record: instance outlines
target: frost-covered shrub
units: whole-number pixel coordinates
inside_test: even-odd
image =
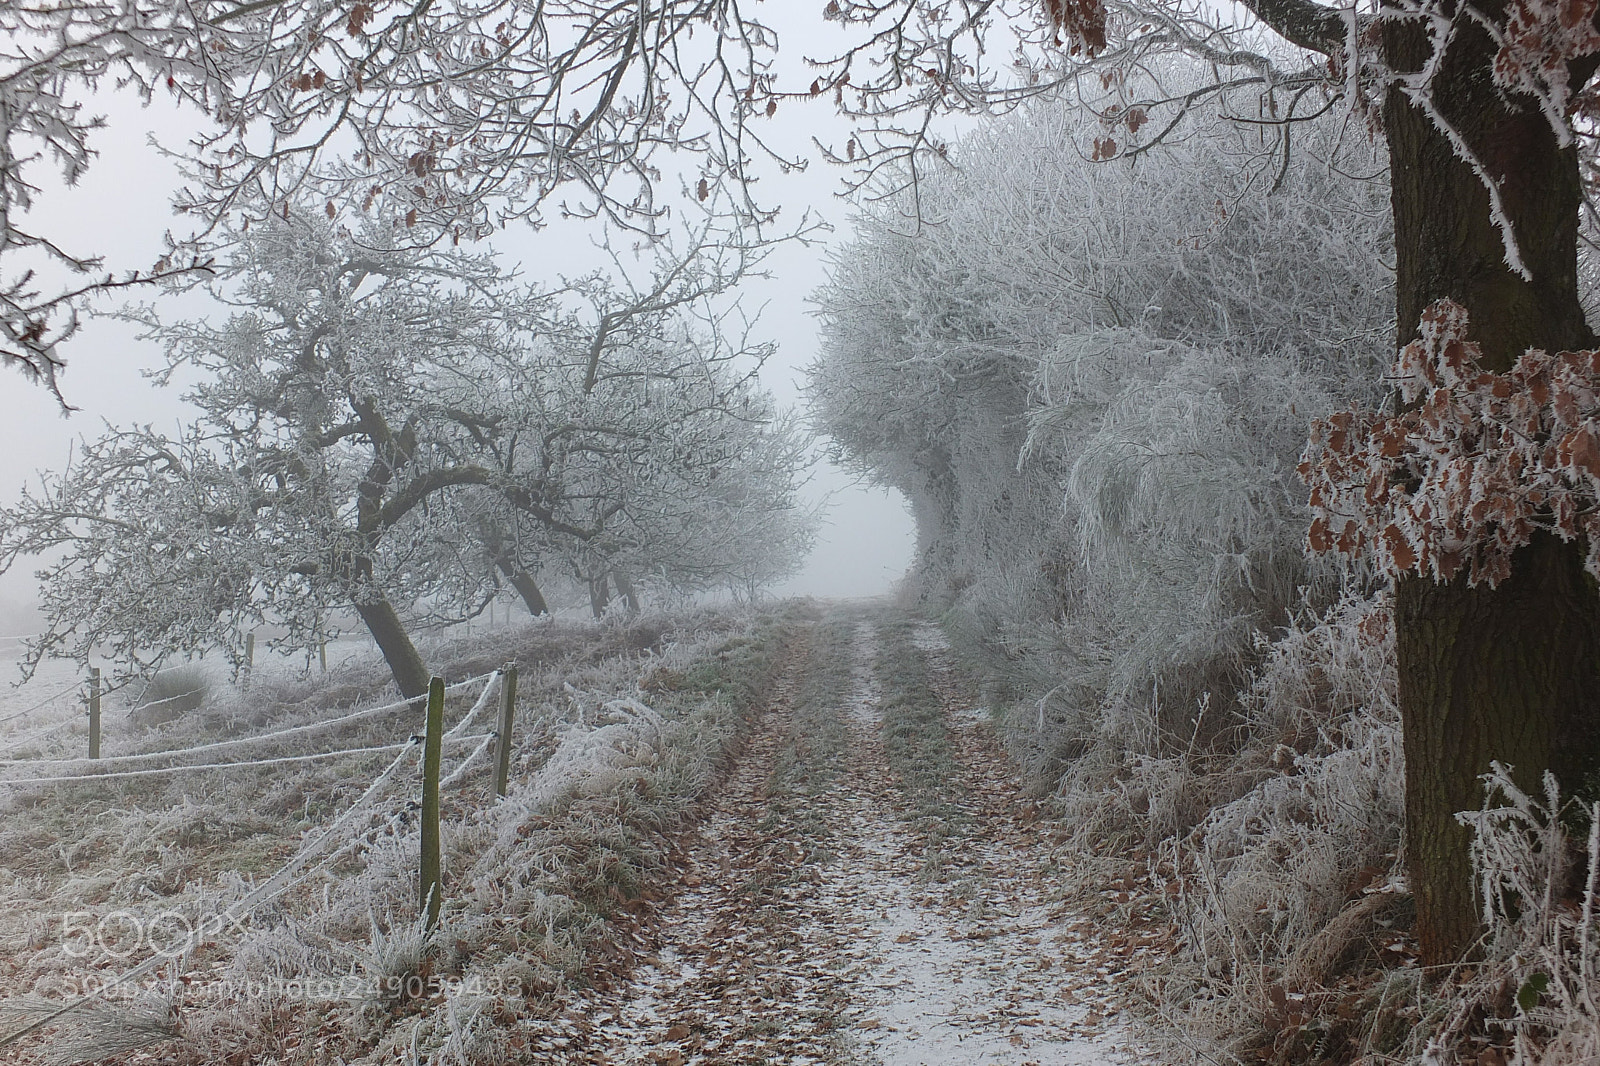
[[[919,555],[913,586],[925,601],[945,609],[953,640],[1009,715],[1011,745],[1036,780],[1046,785],[1096,746],[1166,761],[1191,748],[1208,754],[1215,738],[1196,731],[1225,727],[1262,635],[1284,624],[1303,594],[1323,606],[1337,595],[1337,574],[1303,555],[1307,492],[1294,473],[1309,420],[1366,395],[1390,343],[1390,280],[1371,253],[1388,241],[1385,184],[1345,177],[1359,150],[1340,144],[1335,124],[1307,123],[1275,195],[1253,191],[1254,136],[1219,118],[1130,162],[1096,162],[1080,150],[1077,111],[1048,99],[1020,110],[951,150],[958,169],[924,176],[916,205],[892,198],[863,214],[820,294],[825,346],[810,379],[814,417],[846,463],[907,495],[918,523]]]
[[[1600,804],[1581,803],[1562,796],[1552,774],[1544,775],[1542,800],[1528,795],[1512,780],[1511,769],[1496,762],[1484,779],[1486,796],[1483,810],[1457,816],[1475,831],[1472,853],[1486,932],[1484,965],[1456,988],[1445,1017],[1422,1053],[1427,1066],[1457,1059],[1460,1051],[1488,1041],[1505,1049],[1497,1060],[1515,1066],[1574,1066],[1600,1061]]]
[[[130,723],[141,728],[166,723],[198,709],[206,703],[213,687],[210,673],[200,663],[162,669],[152,677],[143,689],[130,714]]]
[[[1229,764],[1206,775],[1216,789],[1233,788],[1235,795],[1220,797],[1193,831],[1168,840],[1161,864],[1173,917],[1182,934],[1182,949],[1172,964],[1164,1005],[1186,1014],[1185,1026],[1224,1047],[1260,1038],[1267,1015],[1290,994],[1300,998],[1333,985],[1345,966],[1373,958],[1372,936],[1379,922],[1391,921],[1405,904],[1399,852],[1404,794],[1391,613],[1387,599],[1361,600],[1350,598],[1320,616],[1302,614],[1270,646],[1238,708],[1241,741]]]
[[[1329,406],[1338,380],[1292,356],[1195,348],[1126,330],[1076,339],[1077,354],[1058,350],[1039,370],[1055,394],[1073,395],[1074,382],[1101,404],[1092,428],[1073,432],[1054,428],[1075,401],[1038,411],[1031,444],[1073,456],[1065,484],[1064,518],[1076,537],[1071,561],[1082,573],[1081,592],[1063,618],[1059,640],[1066,648],[1085,649],[1065,678],[1098,692],[1109,723],[1153,754],[1193,745],[1195,709],[1203,699],[1227,705],[1259,648],[1258,636],[1280,624],[1308,586],[1314,600],[1326,599],[1334,583],[1330,569],[1309,564],[1302,549],[1306,505],[1291,462],[1304,438],[1304,412]],[[1111,389],[1082,382],[1087,373],[1118,378]]]

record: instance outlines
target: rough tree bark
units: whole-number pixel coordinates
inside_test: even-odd
[[[1406,760],[1407,854],[1424,963],[1449,963],[1470,949],[1481,929],[1469,858],[1470,836],[1454,814],[1482,805],[1481,775],[1495,758],[1513,766],[1518,783],[1539,795],[1542,771],[1553,770],[1569,794],[1589,784],[1600,761],[1600,594],[1582,569],[1582,547],[1543,536],[1516,556],[1512,577],[1493,590],[1414,577],[1396,583],[1396,621],[1401,709]],[[1457,9],[1457,33],[1432,83],[1431,101],[1497,182],[1529,280],[1510,269],[1487,190],[1435,120],[1397,88],[1390,89],[1381,109],[1390,155],[1395,235],[1398,346],[1414,339],[1422,310],[1437,299],[1448,298],[1468,309],[1472,339],[1482,345],[1486,370],[1506,371],[1528,347],[1571,351],[1595,346],[1578,298],[1576,242],[1581,194],[1576,150],[1562,149],[1534,100],[1499,91],[1491,80],[1495,47],[1483,29]],[[1295,44],[1331,55],[1342,54],[1346,38],[1341,15],[1309,0],[1246,0],[1262,20]],[[1393,19],[1382,22],[1381,56],[1396,72],[1417,72],[1430,55],[1430,44],[1417,20]],[[1571,85],[1582,86],[1595,72],[1593,60],[1571,65]],[[1505,0],[1489,0],[1477,9],[1491,20],[1505,18]]]
[[[1407,852],[1424,963],[1439,964],[1459,958],[1482,931],[1469,858],[1470,834],[1454,814],[1482,805],[1480,776],[1494,759],[1509,764],[1522,788],[1537,796],[1543,771],[1552,769],[1570,794],[1600,762],[1596,725],[1600,710],[1600,596],[1582,568],[1584,547],[1543,535],[1515,557],[1512,577],[1495,588],[1469,588],[1465,576],[1444,585],[1419,576],[1400,580],[1396,590],[1397,655],[1406,764]],[[1422,310],[1446,297],[1466,308],[1487,369],[1504,373],[1530,346],[1551,351],[1591,348],[1596,343],[1578,299],[1577,240],[1581,191],[1576,150],[1560,148],[1547,120],[1529,100],[1503,96],[1489,77],[1495,49],[1486,33],[1463,17],[1458,35],[1435,81],[1434,103],[1496,179],[1530,281],[1507,266],[1503,234],[1492,220],[1489,193],[1432,118],[1394,89],[1382,108],[1389,146],[1397,252],[1397,332],[1401,345],[1415,337]],[[1389,22],[1383,41],[1390,65],[1403,72],[1418,69],[1431,51],[1419,25]]]
[[[427,695],[430,673],[384,591],[375,581],[371,554],[385,530],[430,493],[416,481],[389,499],[396,475],[410,466],[416,448],[415,427],[409,423],[396,435],[373,400],[352,398],[352,406],[359,416],[362,429],[371,441],[372,459],[357,492],[356,532],[363,538],[364,549],[349,560],[348,574],[358,584],[353,599],[355,608],[381,650],[400,691],[408,699]]]

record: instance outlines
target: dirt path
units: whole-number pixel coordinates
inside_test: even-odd
[[[649,927],[645,960],[617,987],[586,990],[526,1045],[537,1061],[553,1052],[570,1063],[733,1063],[1038,1066],[1126,1062],[1135,1057],[1115,1016],[1126,985],[1118,977],[1141,949],[1052,900],[1048,850],[1027,822],[1030,811],[985,722],[962,709],[937,632],[923,628],[890,647],[876,618],[839,620],[819,632],[724,788],[716,808],[689,844],[680,884]],[[919,734],[956,763],[932,792],[896,772],[885,742],[886,671],[896,664],[915,691],[940,701]]]

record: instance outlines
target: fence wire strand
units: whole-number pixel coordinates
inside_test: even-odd
[[[0,719],[0,724],[4,724],[40,710],[81,685],[82,681],[74,681],[65,687],[58,690],[53,694],[24,710],[15,712],[5,717]]]
[[[420,746],[415,740],[408,740],[393,761],[375,778],[362,795],[345,812],[298,852],[267,881],[255,888],[220,914],[223,922],[232,923],[308,879],[324,864],[305,867],[353,822],[354,818],[374,800],[381,789]],[[161,966],[191,950],[203,932],[194,929],[178,951],[159,954],[0,1039],[0,1049],[10,1045],[66,1015],[102,998],[114,989],[152,972]]]
[[[365,718],[402,710],[423,696],[375,707],[367,708],[334,718],[248,737],[244,737],[191,747],[116,756],[100,759],[79,758],[55,760],[0,760],[0,767],[74,768],[92,766],[134,766],[153,761],[242,748],[318,732]],[[459,682],[446,688],[446,695],[456,694],[496,675],[489,673]]]

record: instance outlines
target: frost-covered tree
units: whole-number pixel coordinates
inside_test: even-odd
[[[225,320],[170,323],[142,316],[170,351],[166,376],[196,380],[188,395],[200,417],[173,437],[148,428],[118,431],[85,446],[69,467],[0,515],[0,563],[9,568],[21,556],[61,550],[46,572],[42,595],[49,626],[28,661],[108,647],[130,669],[148,668],[170,650],[221,646],[238,659],[245,631],[266,622],[281,627],[280,647],[314,647],[335,608],[353,607],[380,646],[403,694],[424,692],[429,673],[407,632],[406,614],[460,617],[481,609],[502,576],[533,600],[539,557],[641,551],[683,535],[681,512],[661,521],[649,506],[659,497],[695,504],[722,464],[736,477],[774,477],[766,503],[787,504],[794,473],[762,464],[773,412],[749,379],[746,348],[694,330],[693,308],[727,289],[748,263],[748,250],[726,243],[665,263],[646,286],[621,290],[592,278],[580,284],[596,317],[574,311],[561,293],[540,295],[514,289],[487,260],[439,251],[396,249],[383,227],[350,234],[315,214],[292,214],[241,236],[232,275],[216,294],[236,312]],[[725,515],[710,508],[692,536],[706,537]]]
[[[306,647],[323,638],[323,623],[332,609],[352,606],[379,645],[405,695],[425,692],[428,674],[393,601],[427,591],[435,569],[417,516],[449,493],[483,486],[495,480],[496,428],[507,418],[490,369],[511,361],[511,339],[493,264],[458,255],[395,252],[379,230],[351,236],[320,220],[290,215],[241,238],[228,282],[215,295],[234,310],[224,321],[161,322],[151,311],[141,316],[168,348],[170,374],[197,378],[187,397],[201,414],[174,438],[150,428],[122,431],[84,446],[68,468],[3,515],[5,561],[64,546],[41,591],[49,625],[32,656],[64,650],[81,658],[101,643],[132,667],[147,665],[170,651],[222,644],[237,657],[244,630],[268,622],[283,626],[285,647]],[[148,559],[144,567],[125,566],[129,556]]]
[[[819,422],[845,460],[911,499],[921,539],[920,580],[978,640],[997,671],[1037,699],[1059,745],[1136,722],[1184,729],[1202,691],[1236,691],[1257,636],[1281,625],[1318,573],[1302,555],[1307,493],[1294,474],[1308,420],[1347,396],[1366,396],[1387,342],[1387,276],[1372,253],[1386,241],[1383,182],[1342,178],[1335,169],[1361,164],[1361,152],[1339,151],[1333,122],[1302,132],[1303,149],[1272,198],[1256,198],[1249,186],[1256,136],[1217,118],[1185,142],[1166,145],[1133,163],[1087,159],[1073,147],[1075,120],[1057,101],[1042,101],[949,148],[954,172],[934,174],[863,214],[821,294],[825,354],[813,368],[812,395]]]
[[[682,259],[656,275],[649,286],[631,287],[624,276],[584,278],[572,286],[579,302],[542,323],[519,370],[538,408],[526,416],[544,428],[536,449],[539,477],[560,489],[556,512],[569,525],[596,530],[595,535],[556,544],[553,551],[592,589],[595,609],[603,611],[611,587],[636,605],[640,586],[650,584],[696,592],[759,571],[774,579],[800,565],[809,546],[814,517],[796,502],[807,446],[793,421],[780,415],[754,375],[773,349],[769,343],[753,343],[736,305],[708,305],[705,265]],[[712,267],[714,278],[735,278],[744,266],[732,261]],[[739,258],[737,248],[707,246],[702,256]]]
[[[697,446],[705,465],[664,464],[681,474],[668,478],[651,476],[630,501],[612,539],[614,552],[602,560],[623,598],[637,605],[636,585],[657,585],[685,593],[726,588],[746,598],[800,570],[809,553],[817,527],[817,509],[800,501],[800,489],[809,464],[809,438],[794,419],[774,410],[770,397],[750,388],[738,401],[739,419],[724,422],[713,438]]]

